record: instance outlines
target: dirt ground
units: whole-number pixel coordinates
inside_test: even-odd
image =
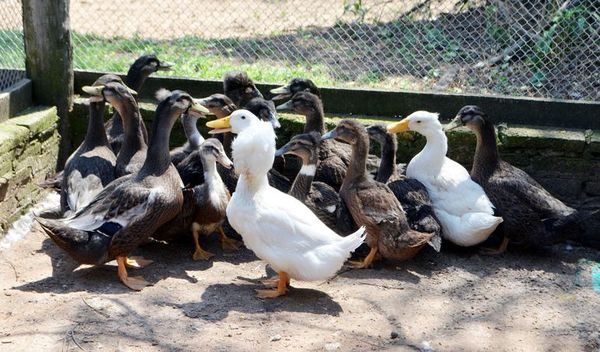
[[[115,262],[99,267],[79,267],[36,228],[23,238],[0,250],[0,351],[7,351],[235,351],[274,350],[299,351],[382,351],[599,351],[600,340],[600,251],[563,245],[534,253],[514,251],[498,257],[481,256],[475,249],[444,248],[439,255],[428,248],[409,263],[382,264],[373,269],[345,271],[328,282],[292,282],[293,288],[287,296],[272,300],[256,299],[254,290],[266,275],[265,263],[259,260],[248,250],[223,254],[215,238],[206,239],[207,248],[217,254],[210,262],[191,261],[192,246],[189,240],[169,245],[153,243],[138,249],[135,253],[155,261],[152,265],[136,272],[154,284],[141,292],[132,292],[118,282]]]

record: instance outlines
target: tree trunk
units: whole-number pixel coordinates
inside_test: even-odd
[[[27,75],[32,81],[34,102],[41,105],[56,106],[59,118],[59,132],[61,136],[57,168],[62,168],[71,149],[68,115],[73,103],[73,80],[72,53],[69,18],[69,0],[54,0],[50,1],[34,0],[22,0],[25,51],[26,55],[26,69]]]

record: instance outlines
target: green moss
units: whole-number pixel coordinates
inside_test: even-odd
[[[3,154],[14,149],[18,146],[24,145],[28,141],[29,137],[29,131],[27,128],[19,126],[12,124],[8,122],[0,123],[0,154]]]
[[[584,131],[578,131],[547,128],[539,128],[519,127],[511,126],[501,130],[499,136],[504,147],[509,148],[553,149],[559,150],[563,152],[571,152],[582,153],[585,146],[585,136]]]
[[[46,131],[56,128],[56,124],[58,120],[57,111],[55,107],[34,107],[36,108],[31,108],[24,111],[19,115],[10,119],[5,123],[25,127],[30,131],[31,135],[36,136]]]

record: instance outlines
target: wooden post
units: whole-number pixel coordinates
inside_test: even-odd
[[[72,54],[69,17],[69,0],[54,0],[50,1],[34,0],[22,0],[24,39],[26,58],[26,69],[27,75],[32,81],[34,102],[41,105],[56,106],[59,118],[59,132],[61,136],[57,168],[62,168],[70,152],[71,147],[68,114],[73,102],[73,81]]]

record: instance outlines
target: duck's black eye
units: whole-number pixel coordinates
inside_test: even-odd
[[[421,123],[421,121],[419,120],[417,120],[417,123]]]

